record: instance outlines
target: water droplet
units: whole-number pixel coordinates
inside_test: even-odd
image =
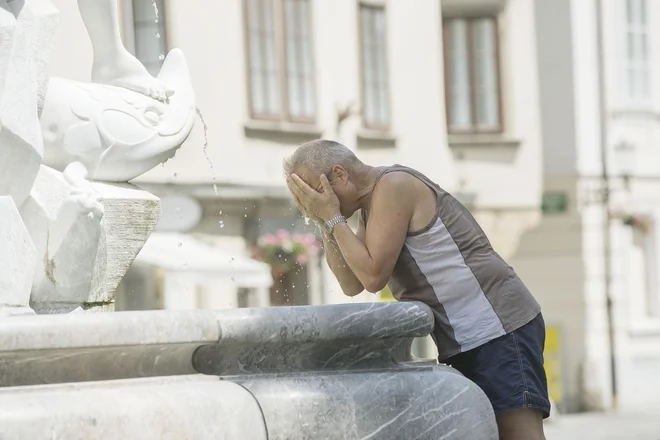
[[[182,244],[184,243],[180,242],[178,243],[178,247],[182,247]]]
[[[179,174],[175,172],[173,175],[173,176],[175,179],[178,175]]]
[[[183,265],[184,268],[187,268],[188,266],[187,262],[186,264],[185,262]]]
[[[218,213],[218,215],[222,215],[223,213],[223,212],[221,209]]]
[[[244,217],[246,218],[249,216],[246,214],[244,214]]]
[[[180,207],[176,207],[175,210],[177,212],[181,211],[180,210]]]
[[[224,225],[225,227],[224,221],[220,221],[218,222],[220,227],[220,228],[224,228]]]

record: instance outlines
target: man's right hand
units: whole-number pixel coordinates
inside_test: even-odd
[[[315,222],[318,226],[322,228],[324,224],[324,221],[318,218],[312,216],[308,214],[307,210],[303,207],[299,200],[293,192],[289,186],[289,191],[295,203],[297,208],[302,214],[304,217],[309,218]]]

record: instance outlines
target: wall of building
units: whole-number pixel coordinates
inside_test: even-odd
[[[658,208],[658,176],[656,172],[659,152],[655,140],[658,128],[657,105],[658,81],[652,87],[652,97],[644,108],[632,105],[625,95],[625,2],[602,2],[604,71],[599,71],[597,38],[596,3],[573,0],[539,1],[536,15],[544,149],[544,192],[562,192],[568,199],[568,212],[544,215],[540,227],[525,236],[512,263],[542,303],[547,324],[560,326],[562,333],[564,408],[568,410],[611,408],[611,377],[605,279],[609,277],[614,310],[616,372],[618,402],[622,410],[657,403],[660,383],[649,371],[659,367],[660,325],[657,317],[650,314],[647,305],[649,296],[657,295],[657,286],[649,285],[648,274],[658,272],[653,245],[640,249],[640,235],[648,239],[648,235],[634,232],[617,217],[611,223],[611,264],[609,274],[605,266],[605,209],[602,204],[601,99],[598,88],[598,76],[605,78],[606,106],[605,130],[613,214],[646,214]],[[655,30],[660,14],[654,2],[649,2],[651,78],[660,78],[657,52],[660,36]],[[633,144],[635,148],[629,189],[625,188],[621,177],[626,160],[616,152],[622,142]]]
[[[484,207],[507,208],[535,207],[538,203],[541,164],[536,59],[532,3],[520,0],[503,2],[499,14],[499,28],[505,132],[498,137],[454,138],[453,148],[448,148],[445,124],[441,7],[436,0],[419,0],[413,8],[396,1],[375,1],[386,6],[387,41],[392,117],[392,127],[387,140],[380,141],[380,135],[363,129],[359,116],[349,119],[338,134],[336,124],[338,107],[360,100],[358,1],[312,2],[313,37],[318,115],[316,125],[304,126],[250,120],[247,98],[245,35],[242,0],[225,1],[199,0],[195,7],[171,0],[165,2],[168,45],[185,51],[197,94],[198,105],[208,126],[208,145],[206,152],[203,125],[198,123],[192,135],[174,159],[140,178],[139,182],[171,182],[180,184],[206,182],[283,186],[280,166],[282,158],[301,142],[318,136],[339,137],[366,161],[375,165],[402,163],[418,168],[452,192],[458,188],[458,175],[468,186],[465,190],[477,194],[476,204]],[[51,70],[54,75],[86,80],[91,68],[91,48],[74,2],[60,0],[55,2],[61,12],[56,54]],[[80,55],[72,62],[69,54],[73,51]]]

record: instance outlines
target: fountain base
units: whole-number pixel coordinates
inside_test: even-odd
[[[142,439],[266,439],[297,440],[321,438],[326,440],[367,439],[450,439],[493,440],[498,438],[492,407],[482,390],[451,368],[413,359],[410,350],[412,338],[429,335],[434,325],[430,309],[420,303],[378,303],[366,304],[211,311],[166,311],[55,315],[12,318],[0,321],[0,437],[8,439],[31,438]]]

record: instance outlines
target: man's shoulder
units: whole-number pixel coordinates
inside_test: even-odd
[[[419,180],[416,176],[405,170],[391,170],[384,174],[381,179],[380,179],[376,188],[384,188],[388,190],[399,190],[412,189]]]

